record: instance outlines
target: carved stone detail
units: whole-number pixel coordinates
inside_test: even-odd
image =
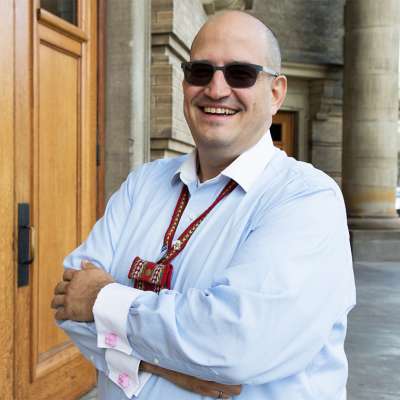
[[[327,173],[341,186],[342,165],[341,161],[342,157],[342,102],[341,79],[327,79],[312,80],[309,85],[310,94],[310,122],[311,160],[313,165]]]
[[[211,15],[223,10],[248,10],[252,9],[253,4],[253,0],[202,0],[203,6],[205,11],[207,15]]]

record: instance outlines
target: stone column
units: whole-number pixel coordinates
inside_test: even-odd
[[[400,229],[400,221],[395,211],[395,190],[397,178],[397,139],[398,119],[399,33],[398,26],[400,14],[400,0],[347,0],[345,8],[345,50],[343,132],[343,189],[351,228]]]
[[[150,93],[151,29],[151,2],[139,0],[108,0],[107,5],[106,80],[105,151],[105,190],[107,199],[115,191],[126,177],[130,170],[150,159]]]

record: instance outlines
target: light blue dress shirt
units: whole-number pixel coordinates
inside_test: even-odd
[[[173,262],[172,290],[163,290],[158,295],[152,292],[141,292],[130,305],[127,314],[126,333],[135,358],[204,379],[229,384],[243,384],[242,393],[234,399],[253,400],[346,400],[347,361],[344,349],[348,312],[355,305],[355,289],[345,207],[341,192],[333,180],[310,165],[287,157],[285,153],[273,147],[268,133],[259,143],[239,157],[217,177],[200,184],[196,174],[196,153],[172,159],[157,160],[133,171],[108,203],[104,217],[97,222],[86,241],[66,258],[65,267],[79,268],[81,260],[87,260],[110,272],[118,283],[132,287],[127,275],[134,256],[156,262],[161,251],[163,239],[183,184],[188,186],[190,199],[179,224],[175,238],[199,215],[208,207],[232,177],[239,186],[211,212],[193,235],[185,249]],[[106,400],[127,399],[125,393],[106,376],[110,373],[105,357],[105,349],[97,346],[96,324],[65,321],[60,324],[99,371],[99,398]],[[151,376],[136,398],[187,400],[206,398],[182,389],[157,376]]]

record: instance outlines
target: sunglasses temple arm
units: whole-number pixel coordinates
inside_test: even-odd
[[[275,78],[279,76],[280,74],[272,69],[267,67],[263,67],[263,72],[267,73],[275,77]]]

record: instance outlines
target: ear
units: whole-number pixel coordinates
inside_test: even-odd
[[[187,86],[190,86],[184,78],[183,76],[181,83],[182,88],[183,92],[189,87]]]
[[[287,78],[283,75],[279,75],[279,76],[275,78],[272,82],[271,87],[271,107],[272,115],[275,115],[278,111],[282,105],[285,99],[287,91]]]

